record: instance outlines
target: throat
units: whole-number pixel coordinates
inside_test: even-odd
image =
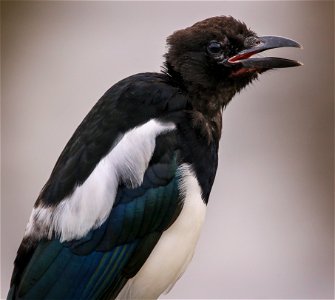
[[[215,139],[219,140],[221,136],[222,126],[222,114],[223,110],[228,104],[236,93],[236,91],[233,87],[229,88],[222,84],[218,84],[214,89],[208,89],[202,88],[198,86],[194,86],[188,89],[187,93],[189,98],[192,105],[192,121],[194,128],[198,129],[203,137],[206,137],[209,143]]]
[[[221,136],[222,122],[222,112],[234,96],[238,89],[233,80],[226,78],[228,79],[220,81],[214,80],[207,80],[205,85],[202,80],[189,81],[169,63],[165,62],[162,72],[169,76],[171,84],[177,86],[185,95],[189,99],[190,107],[189,113],[191,118],[193,127],[197,130],[198,133],[210,143],[215,139],[219,140]]]
[[[191,110],[189,113],[190,115],[192,126],[198,133],[203,139],[205,139],[208,145],[215,141],[219,141],[220,137],[221,137],[222,125],[222,115],[221,110],[212,116],[207,115],[197,110]]]

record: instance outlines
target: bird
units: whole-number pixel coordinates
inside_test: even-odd
[[[36,200],[14,263],[14,267],[7,299],[157,299],[161,294],[170,290],[185,271],[192,258],[205,218],[206,210],[218,165],[218,149],[221,136],[223,111],[235,95],[265,72],[273,69],[301,66],[300,62],[286,58],[253,56],[269,49],[287,47],[302,48],[300,44],[292,39],[276,36],[259,36],[244,23],[230,16],[216,16],[200,21],[189,27],[175,31],[167,39],[167,51],[161,72],[149,72],[132,75],[118,82],[105,92],[77,128],[60,155],[47,181]]]

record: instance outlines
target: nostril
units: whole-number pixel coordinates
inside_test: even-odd
[[[250,48],[260,44],[261,42],[258,37],[252,36],[247,37],[244,41],[244,45],[246,48]]]

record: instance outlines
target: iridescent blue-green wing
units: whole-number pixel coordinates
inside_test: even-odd
[[[108,218],[99,228],[92,230],[82,238],[61,243],[58,239],[40,241],[21,277],[19,284],[14,284],[8,298],[27,299],[104,299],[116,297],[128,279],[134,276],[142,266],[155,246],[163,231],[171,225],[178,215],[182,207],[178,186],[178,155],[174,132],[157,137],[155,151],[144,175],[142,184],[134,189],[123,184],[119,186],[113,208]]]

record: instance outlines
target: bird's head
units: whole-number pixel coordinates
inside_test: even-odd
[[[192,26],[185,29],[174,32],[167,40],[169,48],[166,58],[166,65],[168,72],[178,74],[185,83],[185,85],[196,85],[212,89],[218,86],[226,86],[232,89],[234,93],[238,91],[253,80],[261,73],[274,68],[282,68],[302,65],[298,61],[281,58],[267,57],[254,57],[252,56],[265,50],[282,47],[302,47],[296,42],[286,38],[274,36],[266,36],[260,37],[254,32],[247,28],[245,24],[231,17],[221,16],[207,19],[197,23]]]

